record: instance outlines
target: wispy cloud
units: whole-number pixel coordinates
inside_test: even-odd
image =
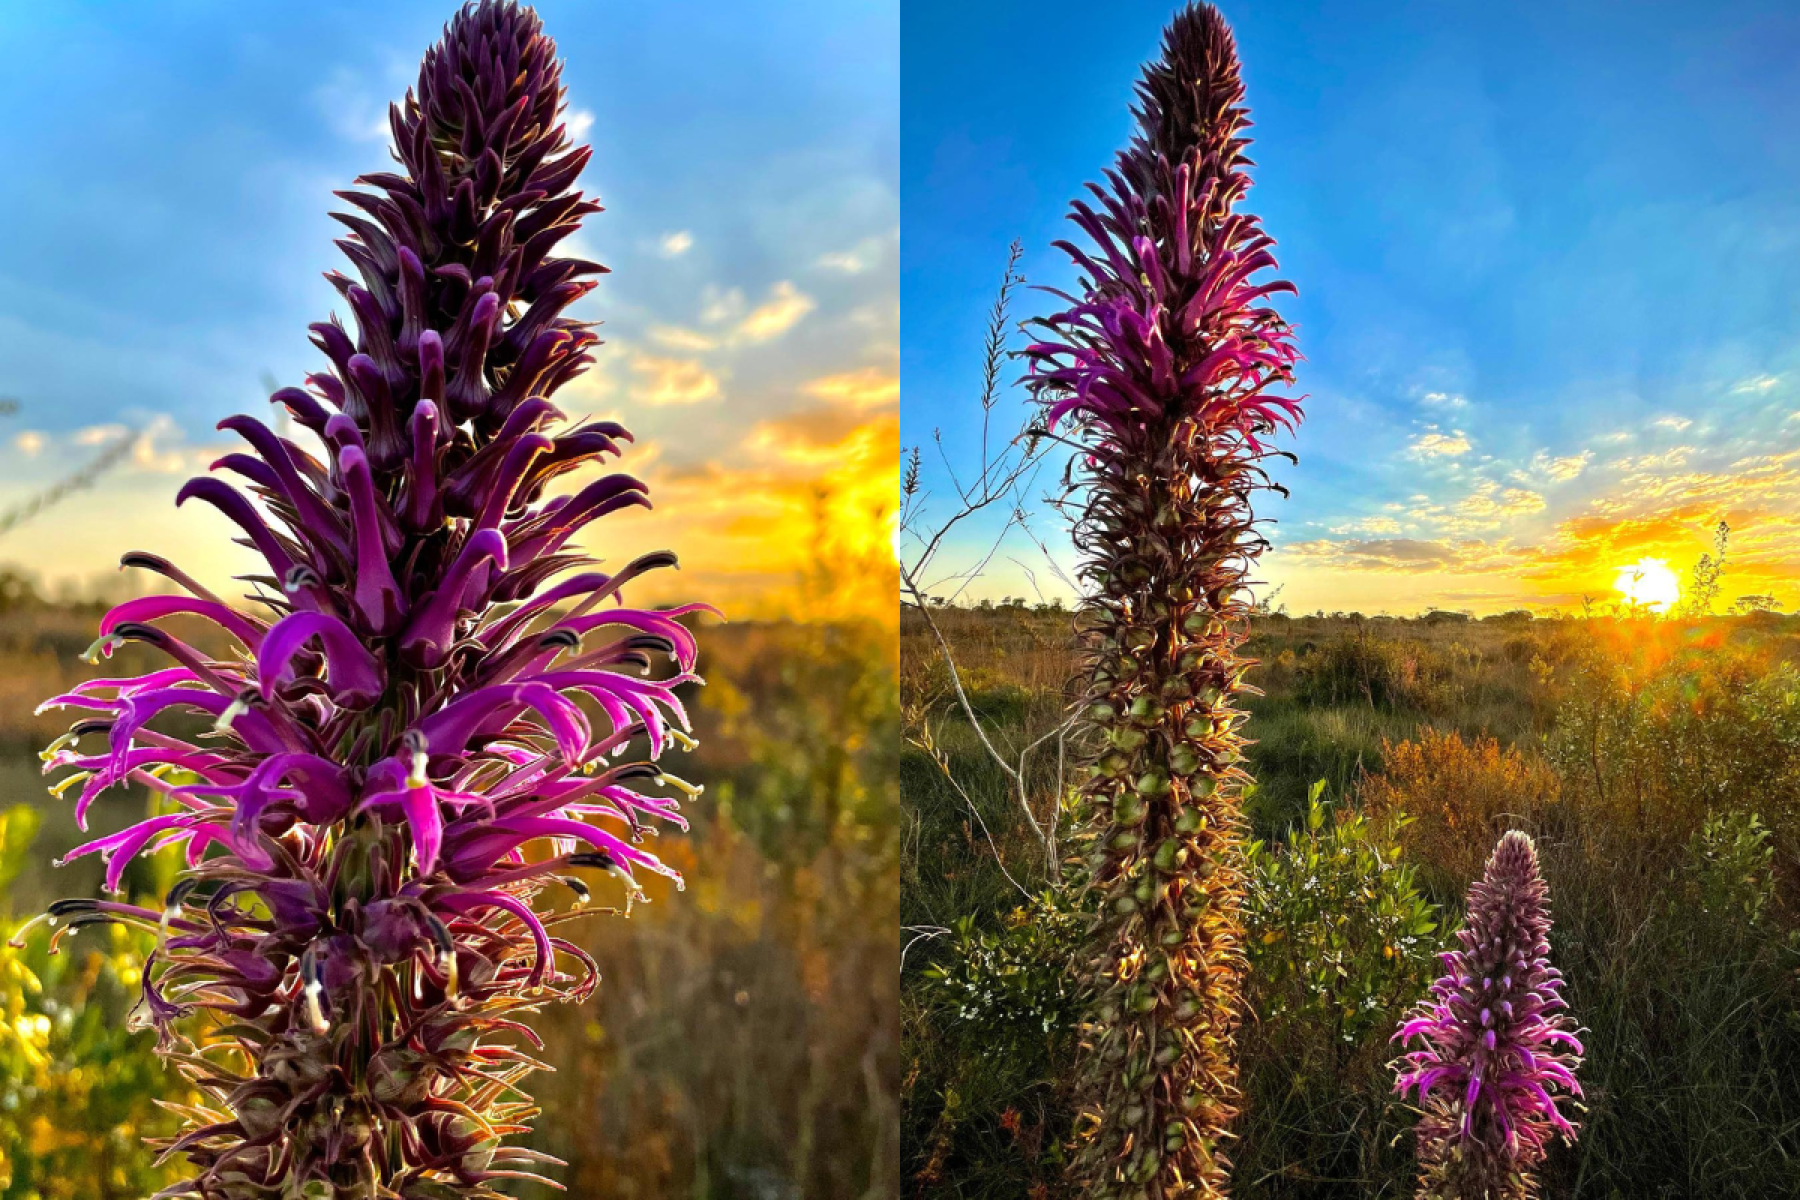
[[[810,395],[858,410],[868,410],[897,404],[900,396],[899,377],[890,371],[872,367],[817,379],[805,385],[804,391]]]
[[[1592,450],[1583,450],[1579,454],[1557,457],[1553,457],[1545,451],[1540,451],[1534,456],[1529,471],[1531,476],[1540,476],[1555,482],[1567,482],[1580,476],[1594,459]]]
[[[664,325],[654,325],[648,331],[649,338],[665,348],[689,352],[702,352],[714,349],[718,346],[718,338],[682,326]]]
[[[898,244],[899,231],[895,230],[885,235],[865,239],[848,249],[826,253],[817,260],[817,265],[823,269],[851,275],[863,274],[877,267]]]
[[[635,377],[627,392],[634,401],[654,407],[691,405],[715,399],[722,393],[719,378],[695,359],[658,356],[640,352],[632,355],[628,363]]]
[[[1729,389],[1730,394],[1761,394],[1769,392],[1780,384],[1781,376],[1770,374],[1762,374],[1740,381]]]
[[[745,316],[735,329],[739,335],[752,341],[766,341],[781,336],[817,307],[813,298],[799,291],[791,282],[781,281],[774,285],[768,298]]]
[[[1408,445],[1407,452],[1411,457],[1422,460],[1435,458],[1458,457],[1468,453],[1473,444],[1461,430],[1446,434],[1435,430],[1418,435]]]

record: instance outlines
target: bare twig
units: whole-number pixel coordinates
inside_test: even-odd
[[[1068,582],[1045,545],[1030,529],[1025,500],[1034,487],[1048,440],[1028,414],[1012,437],[1000,443],[991,432],[1003,391],[1001,375],[1010,356],[1008,312],[1014,291],[1024,280],[1016,269],[1023,249],[1012,243],[1001,287],[989,315],[984,342],[982,384],[979,396],[980,428],[973,473],[959,472],[940,432],[932,437],[950,490],[948,511],[933,509],[933,495],[922,481],[922,453],[916,447],[909,453],[903,474],[900,525],[904,549],[900,569],[903,608],[911,609],[924,623],[947,674],[951,694],[987,756],[1000,769],[1027,828],[1040,845],[1049,878],[1061,879],[1059,832],[1066,742],[1075,721],[1071,715],[1021,749],[1003,748],[975,709],[953,649],[932,606],[955,601],[984,573],[1014,531],[1022,532],[1043,554],[1052,572]],[[969,564],[940,572],[935,565],[951,534],[973,517],[1004,504],[1007,514],[983,551]],[[921,716],[914,724],[913,744],[925,748],[980,821],[980,813]],[[1057,758],[1056,789],[1049,797],[1033,795],[1028,768],[1034,756],[1053,745]],[[982,830],[999,861],[1000,849],[982,821]],[[1001,861],[1001,869],[1017,889],[1025,891]],[[1025,568],[1034,589],[1037,577]]]

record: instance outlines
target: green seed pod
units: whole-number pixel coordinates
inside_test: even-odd
[[[1205,825],[1205,816],[1197,806],[1189,806],[1183,808],[1177,816],[1174,823],[1176,831],[1183,834],[1192,834],[1198,832]]]
[[[1146,726],[1154,725],[1161,720],[1166,710],[1160,702],[1145,694],[1140,694],[1133,699],[1129,709],[1129,715],[1134,722]]]
[[[1170,777],[1164,772],[1153,770],[1139,776],[1134,786],[1138,794],[1149,798],[1167,795],[1171,787]]]
[[[1178,838],[1168,838],[1159,843],[1154,855],[1154,863],[1158,870],[1168,874],[1186,862],[1188,855],[1184,844]]]
[[[1144,745],[1149,736],[1143,730],[1126,726],[1113,726],[1108,733],[1108,738],[1112,745],[1123,751],[1133,751]]]

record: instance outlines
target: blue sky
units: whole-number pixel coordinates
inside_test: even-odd
[[[305,333],[338,299],[319,274],[339,265],[331,191],[387,164],[385,105],[402,94],[454,6],[441,0],[368,3],[145,0],[0,6],[0,112],[0,228],[0,392],[23,406],[0,422],[0,509],[62,475],[127,428],[143,432],[128,468],[0,541],[0,561],[23,562],[48,578],[86,580],[133,546],[169,551],[216,573],[242,564],[217,550],[226,527],[202,512],[167,508],[182,480],[229,444],[211,426],[231,411],[267,412],[265,374],[287,385],[321,364]],[[672,543],[719,587],[748,594],[791,581],[816,485],[826,487],[848,525],[891,498],[897,412],[898,0],[759,0],[743,3],[546,0],[536,6],[565,57],[572,123],[596,149],[582,183],[608,207],[582,230],[578,249],[614,269],[582,314],[605,322],[600,365],[564,395],[566,408],[621,414],[641,437],[630,468],[647,473],[667,512],[625,536]]]
[[[1280,521],[1264,572],[1294,610],[1549,607],[1608,592],[1619,567],[1653,555],[1685,569],[1723,518],[1734,528],[1726,595],[1771,590],[1792,605],[1800,562],[1800,100],[1800,7],[1775,4],[1306,4],[1228,0],[1222,7],[1238,33],[1257,137],[1251,204],[1276,239],[1284,275],[1301,289],[1283,308],[1299,326],[1309,417],[1280,476],[1294,497],[1267,510]],[[982,320],[1012,238],[1023,239],[1031,282],[1065,286],[1074,276],[1048,242],[1066,235],[1066,203],[1128,137],[1130,86],[1173,7],[1165,3],[959,3],[907,0],[904,21],[902,438],[910,446],[940,427],[955,446],[973,411]],[[1015,540],[974,594],[1022,594],[1031,543]],[[992,526],[969,533],[955,549],[972,555]],[[1038,526],[1053,546],[1067,539],[1048,516]],[[1046,302],[1025,294],[1020,316]]]

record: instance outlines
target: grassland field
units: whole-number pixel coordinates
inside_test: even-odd
[[[1410,1196],[1412,1110],[1392,1092],[1390,1032],[1436,972],[1435,952],[1459,922],[1461,897],[1501,831],[1521,827],[1538,839],[1557,920],[1552,946],[1587,1046],[1583,1137],[1554,1153],[1543,1177],[1545,1195],[1591,1198],[1800,1196],[1800,617],[1473,619],[1439,613],[1426,619],[1258,616],[1250,627],[1249,768],[1257,783],[1243,803],[1253,850],[1246,909],[1252,976],[1240,1040],[1244,1099],[1234,1150],[1234,1194],[1251,1197]],[[901,765],[905,834],[900,905],[909,943],[902,982],[906,1038],[904,1195],[1003,1199],[1056,1197],[1069,1128],[1080,937],[1079,841],[1064,844],[1063,880],[1055,878],[1003,775],[967,725],[926,622],[914,611],[902,618],[901,699],[909,745]],[[1079,671],[1074,616],[1016,606],[934,609],[980,720],[1005,755],[1055,729]],[[1026,772],[1039,821],[1058,803],[1056,755],[1039,753]]]

